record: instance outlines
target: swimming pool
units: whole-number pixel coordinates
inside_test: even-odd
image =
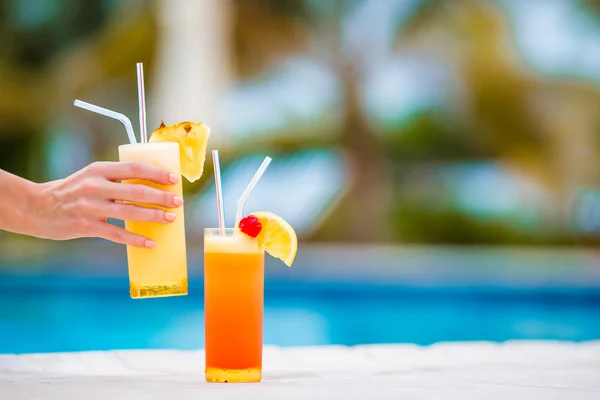
[[[492,285],[479,274],[476,282],[472,274],[444,275],[433,267],[401,268],[405,272],[396,279],[375,271],[381,270],[376,264],[383,256],[378,257],[359,270],[369,272],[370,279],[357,277],[352,271],[323,273],[324,268],[313,261],[327,259],[321,254],[300,260],[295,273],[276,265],[268,265],[265,289],[264,343],[285,346],[410,342],[423,345],[441,341],[534,339],[585,340],[600,338],[600,290],[594,277],[581,286],[544,272],[542,284],[519,285],[496,276],[492,280],[503,284]],[[203,292],[200,266],[192,264],[190,268],[190,292],[189,296],[135,301],[128,297],[128,281],[121,268],[114,268],[118,273],[91,274],[73,267],[70,273],[64,272],[65,262],[90,264],[89,260],[71,257],[67,260],[52,262],[61,266],[48,266],[33,273],[0,272],[0,353],[10,353],[159,348],[194,349],[203,347]],[[400,264],[411,264],[404,255]],[[442,261],[455,272],[447,258]],[[125,264],[119,254],[115,262]],[[407,270],[421,272],[416,275],[407,274]],[[528,281],[521,275],[520,281]]]

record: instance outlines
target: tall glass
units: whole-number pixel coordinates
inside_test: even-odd
[[[154,249],[139,248],[127,245],[128,262],[130,283],[130,294],[133,299],[182,295],[186,295],[188,291],[186,249],[183,206],[172,209],[164,209],[176,214],[176,219],[172,223],[164,224],[134,221],[126,221],[125,226],[128,231],[148,238],[158,243]],[[128,180],[123,182],[130,184],[140,184],[169,191],[182,198],[182,191],[179,144],[171,142],[161,142],[124,145],[119,146],[119,160],[125,162],[137,161],[155,165],[163,168],[180,177],[177,184],[170,186],[165,186],[142,180]],[[149,207],[163,208],[157,206],[143,205]]]
[[[224,234],[219,236],[219,228],[205,228],[204,249],[205,326],[206,380],[210,382],[257,382],[261,381],[262,361],[263,306],[264,280],[264,252],[256,240],[243,234],[237,229],[224,229]]]

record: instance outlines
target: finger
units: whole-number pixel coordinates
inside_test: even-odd
[[[149,164],[141,162],[100,162],[93,164],[93,167],[99,170],[101,174],[110,180],[116,181],[116,180],[139,179],[151,181],[163,185],[171,185],[177,183],[180,177],[162,168]]]
[[[176,213],[165,211],[160,209],[144,207],[132,204],[117,204],[112,202],[107,205],[106,214],[107,217],[112,218],[129,221],[136,221],[160,223],[170,223],[176,219]]]
[[[109,240],[118,243],[141,248],[147,248],[151,249],[156,247],[156,242],[142,236],[136,235],[120,227],[108,223],[98,222],[98,224],[94,226],[94,230],[95,236]]]
[[[182,197],[175,195],[171,192],[154,188],[140,184],[127,184],[108,182],[105,186],[106,194],[109,199],[117,201],[126,201],[139,203],[156,205],[168,208],[180,207],[184,202]]]

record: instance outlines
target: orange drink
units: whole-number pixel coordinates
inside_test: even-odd
[[[243,234],[237,229],[223,229],[223,235],[219,234],[219,228],[210,228],[205,230],[204,247],[205,330],[206,376],[207,382],[257,382],[261,381],[262,365],[263,307],[264,287],[264,251],[257,240]]]

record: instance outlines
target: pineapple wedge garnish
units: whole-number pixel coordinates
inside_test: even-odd
[[[181,170],[182,174],[188,181],[193,182],[197,180],[202,176],[206,154],[207,144],[210,134],[210,128],[203,123],[183,122],[170,126],[166,126],[163,120],[160,126],[152,134],[150,138],[150,142],[179,142],[180,148]]]

